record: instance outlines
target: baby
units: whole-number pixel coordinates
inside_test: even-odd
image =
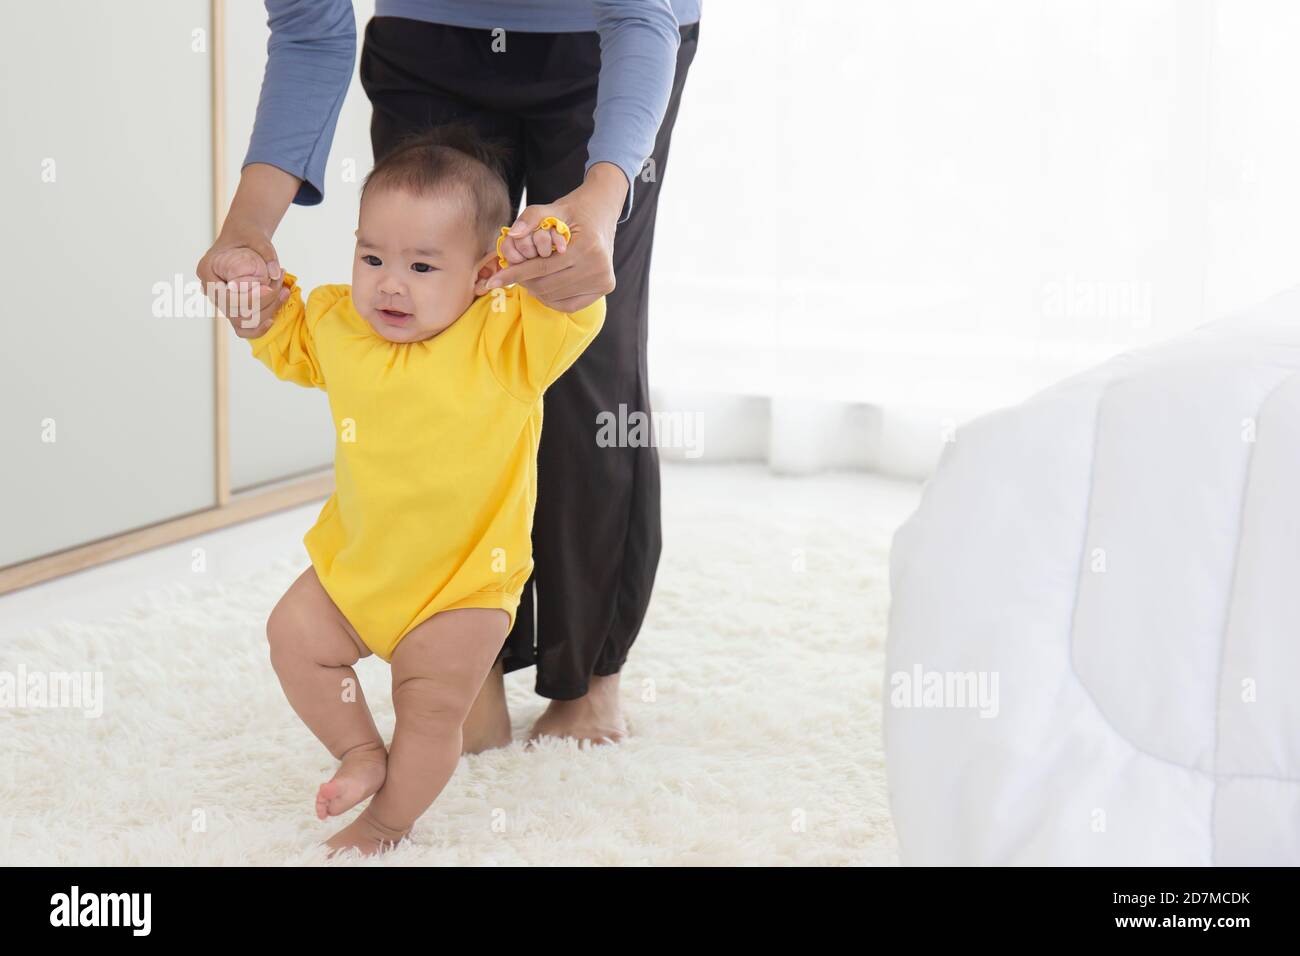
[[[321,820],[373,798],[357,817],[326,843],[331,853],[354,846],[367,856],[401,840],[446,785],[461,755],[463,721],[506,639],[533,565],[531,543],[543,393],[579,356],[604,324],[604,298],[570,315],[550,309],[516,285],[487,292],[485,285],[502,265],[494,243],[512,213],[507,187],[487,146],[436,130],[409,141],[380,160],[363,183],[351,285],[318,285],[304,300],[295,275],[284,274],[288,294],[272,317],[252,330],[231,319],[255,356],[281,379],[326,390],[336,431],[334,491],[303,540],[312,563],[276,604],[267,625],[271,662],[293,709],[341,765],[315,797]],[[372,652],[391,665],[396,724],[390,748],[382,741],[351,665]],[[531,238],[538,254],[563,253],[568,229],[550,219]],[[251,275],[257,262],[216,262],[223,274]]]

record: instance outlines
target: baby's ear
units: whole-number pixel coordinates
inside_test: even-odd
[[[477,263],[474,289],[476,296],[481,296],[487,293],[486,284],[500,269],[498,258],[495,249],[488,253]]]

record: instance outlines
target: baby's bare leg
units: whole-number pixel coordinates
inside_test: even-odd
[[[318,790],[315,809],[319,818],[340,814],[375,792],[385,779],[387,754],[352,665],[370,653],[323,587],[311,566],[291,586],[273,610],[267,625],[271,661],[293,710],[341,764],[334,777]]]
[[[462,725],[507,635],[509,616],[504,610],[468,608],[441,612],[413,629],[399,644],[392,657],[393,691],[396,725],[388,760],[388,774],[382,787],[355,821],[326,843],[334,850],[355,846],[368,855],[402,839],[442,790],[454,771],[462,750]]]

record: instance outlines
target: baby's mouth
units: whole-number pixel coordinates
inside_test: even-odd
[[[413,314],[399,310],[387,309],[377,309],[379,315],[386,321],[396,324],[400,324],[409,320]]]

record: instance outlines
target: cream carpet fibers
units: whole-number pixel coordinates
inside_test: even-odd
[[[665,546],[652,611],[623,674],[623,696],[634,736],[621,746],[583,749],[554,740],[531,752],[520,742],[545,702],[533,694],[531,669],[507,677],[516,741],[507,748],[464,759],[443,795],[416,825],[412,840],[380,859],[380,865],[841,865],[894,863],[895,853],[886,800],[879,727],[887,595],[887,543],[898,516],[872,507],[873,497],[889,498],[892,509],[914,492],[858,475],[783,480],[752,468],[689,465],[665,468]],[[63,620],[40,629],[0,630],[0,673],[102,672],[104,701],[102,717],[66,707],[0,706],[0,864],[316,864],[326,862],[318,844],[355,813],[322,824],[312,815],[314,792],[335,764],[286,704],[267,659],[263,624],[273,604],[307,562],[301,546],[236,583],[175,587],[138,598],[129,614],[91,624]],[[371,658],[358,671],[386,740],[394,726],[386,665]],[[329,865],[378,865],[353,858]]]

